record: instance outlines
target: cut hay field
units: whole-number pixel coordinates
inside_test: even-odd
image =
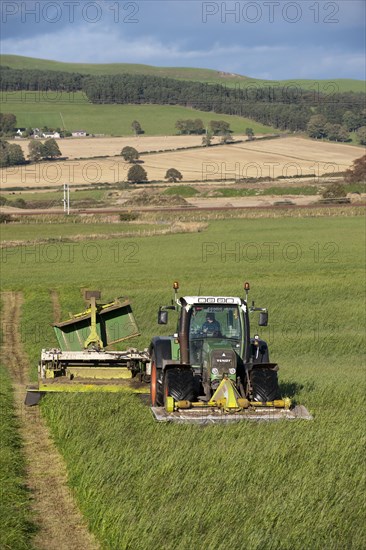
[[[62,92],[34,92],[21,91],[17,92],[1,92],[2,111],[16,114],[17,126],[27,128],[41,128],[45,126],[52,128],[62,128],[69,131],[84,130],[90,134],[103,134],[115,136],[132,136],[131,123],[135,120],[139,121],[146,135],[154,135],[163,136],[176,134],[175,122],[179,119],[192,119],[200,118],[206,126],[212,120],[223,120],[229,122],[232,131],[236,133],[243,133],[247,127],[251,127],[255,133],[273,133],[276,129],[261,124],[246,118],[232,115],[223,115],[172,105],[125,105],[109,104],[98,105],[89,103],[85,95],[81,92],[70,93]]]
[[[98,156],[111,156],[120,155],[122,148],[126,146],[133,146],[138,152],[153,151],[200,146],[202,142],[202,136],[189,136],[177,135],[155,136],[140,136],[136,137],[131,135],[130,137],[112,137],[108,136],[104,137],[68,138],[58,140],[58,144],[64,156],[70,159],[87,158]],[[29,140],[9,140],[9,143],[15,143],[21,146],[25,156],[29,154]],[[246,140],[248,136],[242,135],[235,135],[235,139],[241,139]],[[215,136],[211,143],[220,143],[220,138]]]
[[[205,232],[77,243],[54,243],[4,250],[2,266],[1,290],[17,290],[23,294],[22,341],[28,355],[34,377],[40,348],[56,344],[49,322],[53,310],[51,292],[57,293],[63,317],[84,307],[81,288],[99,288],[105,300],[124,294],[131,298],[142,336],[130,343],[142,349],[154,334],[170,333],[176,329],[172,313],[168,327],[157,327],[156,320],[158,305],[170,302],[172,280],[179,279],[182,295],[199,293],[241,295],[243,280],[251,281],[251,299],[270,308],[270,324],[259,333],[270,342],[271,359],[280,363],[279,375],[283,392],[308,407],[315,419],[311,422],[304,421],[203,427],[155,424],[145,403],[134,395],[93,395],[47,396],[40,406],[57,446],[66,461],[70,485],[89,526],[104,550],[227,548],[249,547],[254,550],[359,549],[366,547],[364,458],[365,388],[364,368],[365,330],[363,317],[365,248],[364,219],[344,216],[337,217],[211,220]],[[254,321],[253,333],[259,329]]]
[[[362,153],[362,149],[355,146],[322,142],[303,138],[285,137],[277,139],[251,142],[213,147],[161,153],[141,156],[141,160],[150,180],[163,181],[167,170],[173,167],[181,171],[184,181],[213,181],[230,180],[251,177],[291,177],[297,175],[317,175],[330,174],[346,170]],[[115,183],[126,181],[130,165],[118,157],[100,159],[59,161],[7,168],[0,171],[1,186],[6,188],[17,187],[34,187],[59,186],[66,182],[72,185],[84,185],[102,183]],[[157,147],[160,143],[165,142],[165,138],[155,138]],[[153,146],[152,138],[148,138],[149,146]],[[143,138],[139,138],[142,148]],[[75,148],[81,140],[76,140]]]
[[[320,176],[326,173],[333,173],[345,170],[352,164],[353,160],[361,155],[360,148],[353,146],[345,147],[340,144],[332,144],[303,138],[285,137],[280,139],[248,142],[205,149],[167,153],[146,157],[142,156],[144,163],[144,167],[151,179],[159,179],[169,167],[174,167],[181,171],[185,179],[192,180],[198,179],[204,181],[222,179],[237,179],[249,177],[290,177],[296,175],[301,176],[309,174]]]

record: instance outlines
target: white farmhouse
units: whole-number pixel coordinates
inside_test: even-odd
[[[87,136],[87,132],[83,130],[78,130],[73,132],[72,133],[72,137],[85,137]]]
[[[43,133],[42,136],[43,138],[47,138],[60,139],[60,133],[58,132],[50,132],[46,133]]]

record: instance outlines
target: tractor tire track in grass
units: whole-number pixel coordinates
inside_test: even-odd
[[[65,466],[50,437],[45,423],[40,413],[39,407],[24,407],[25,387],[28,381],[28,362],[23,347],[20,331],[21,309],[23,300],[21,292],[3,292],[2,296],[3,304],[2,316],[3,320],[3,343],[1,353],[2,362],[8,369],[11,376],[14,390],[14,402],[16,414],[20,423],[20,433],[23,443],[26,462],[26,482],[32,496],[31,506],[35,514],[35,521],[39,530],[33,541],[35,547],[40,550],[92,550],[100,548],[87,529],[83,519],[73,500],[71,493],[67,486],[67,474]]]

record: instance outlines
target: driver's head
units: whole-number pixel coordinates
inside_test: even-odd
[[[206,317],[206,319],[208,322],[212,322],[215,321],[215,314],[213,313],[208,313]]]

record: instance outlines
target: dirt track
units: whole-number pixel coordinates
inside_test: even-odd
[[[73,500],[71,493],[67,486],[67,474],[65,466],[52,441],[38,407],[24,407],[25,386],[28,381],[28,362],[24,352],[20,332],[20,325],[22,301],[22,294],[18,292],[2,292],[3,307],[2,316],[3,321],[4,341],[1,352],[2,363],[7,367],[10,373],[14,390],[15,411],[20,423],[20,431],[23,442],[26,461],[27,486],[30,490],[32,500],[31,505],[35,515],[35,521],[39,529],[34,540],[35,547],[40,550],[93,550],[99,548],[94,539],[87,529],[84,521]]]
[[[221,199],[210,206],[207,205],[207,201],[202,201],[192,199],[188,199],[190,204],[188,206],[158,207],[126,207],[122,204],[118,207],[78,209],[70,209],[70,214],[74,215],[83,214],[119,214],[132,211],[137,212],[177,212],[222,211],[245,210],[254,212],[264,210],[270,210],[274,211],[283,209],[290,210],[339,208],[340,206],[345,207],[365,207],[365,202],[363,199],[359,202],[344,204],[328,204],[317,202],[310,203],[308,195],[305,200],[291,197],[293,204],[284,204],[276,206],[269,203],[269,200],[265,200],[260,204],[255,204],[259,202],[255,197],[249,206],[249,201],[244,199],[228,198]],[[0,207],[0,213],[12,214],[18,217],[35,216],[45,216],[45,209],[20,209]],[[58,215],[65,215],[62,209],[49,209],[46,214],[47,216]],[[288,196],[277,196],[275,200],[282,200],[288,198]]]

